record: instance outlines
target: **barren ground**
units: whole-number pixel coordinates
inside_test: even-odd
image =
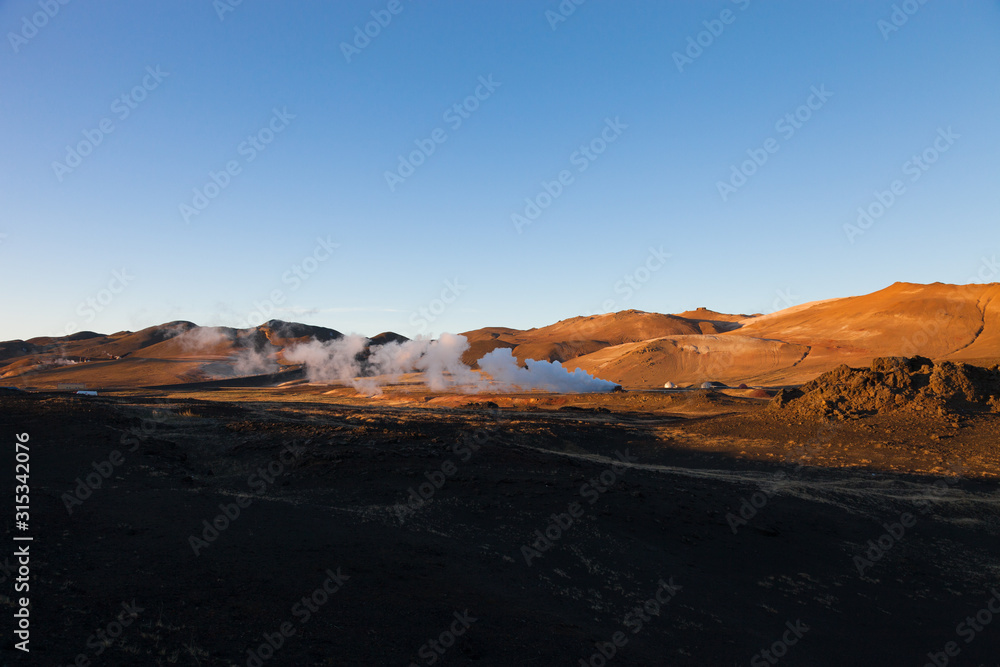
[[[32,652],[26,661],[5,630],[2,659],[9,664],[69,665],[79,656],[104,665],[239,665],[284,623],[294,631],[263,665],[411,664],[498,665],[579,665],[620,632],[626,640],[608,665],[745,665],[781,639],[789,623],[809,628],[781,657],[782,665],[922,665],[952,641],[961,649],[951,665],[997,665],[1000,624],[986,625],[967,643],[955,626],[985,607],[1000,578],[999,418],[987,415],[958,418],[874,417],[844,423],[798,421],[767,412],[762,401],[720,394],[644,392],[583,396],[461,396],[392,391],[377,400],[311,387],[201,391],[128,391],[93,397],[39,393],[0,395],[0,429],[11,451],[15,432],[31,434]],[[125,460],[68,514],[64,500],[117,449]],[[528,564],[523,550],[576,502],[579,516]],[[190,539],[237,500],[248,506],[196,554]],[[906,513],[915,521],[859,574],[857,559]],[[341,576],[342,586],[304,620],[300,600],[323,586],[328,570]],[[105,648],[94,633],[112,624],[124,603],[143,609]],[[451,628],[456,613],[477,619],[441,655],[427,644]],[[428,478],[444,479],[427,503],[409,513],[399,509]],[[634,612],[657,593],[661,579],[678,587],[656,616]],[[5,571],[1,602],[11,610],[13,589]],[[271,464],[279,473],[266,483],[256,471]]]

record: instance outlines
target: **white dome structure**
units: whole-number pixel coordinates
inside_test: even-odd
[[[665,389],[673,389],[678,388],[676,384],[672,382],[667,382],[663,385]]]

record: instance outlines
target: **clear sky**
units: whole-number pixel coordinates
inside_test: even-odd
[[[961,283],[994,278],[1000,267],[982,263],[999,253],[1000,2],[969,0],[819,2],[483,1],[200,2],[0,0],[0,281],[0,340],[87,329],[108,333],[182,319],[205,325],[253,325],[274,317],[366,334],[392,330],[412,336],[498,325],[526,328],[577,315],[632,308],[669,313],[702,306],[729,312],[765,312],[804,301],[872,292],[896,281]],[[858,226],[859,206],[875,215]]]

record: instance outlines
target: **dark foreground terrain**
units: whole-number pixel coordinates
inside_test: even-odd
[[[774,665],[1000,665],[1000,612],[1000,563],[1000,496],[997,492],[997,416],[900,422],[877,416],[848,425],[775,416],[761,404],[722,397],[715,406],[625,395],[616,406],[569,402],[557,408],[431,407],[349,404],[321,394],[295,397],[262,391],[188,393],[143,392],[95,397],[48,394],[0,395],[0,422],[7,472],[1,600],[5,609],[1,661],[11,665]],[[17,607],[13,534],[34,536],[30,546],[30,655],[16,650],[11,618]],[[11,494],[17,433],[30,434],[30,521],[28,531],[17,531]]]

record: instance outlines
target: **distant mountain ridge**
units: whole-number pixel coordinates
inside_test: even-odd
[[[491,350],[508,347],[522,364],[526,358],[561,362],[569,369],[581,368],[598,377],[630,387],[661,387],[667,381],[682,385],[713,381],[735,384],[777,385],[802,383],[841,364],[867,366],[876,357],[922,355],[937,360],[966,361],[988,366],[1000,362],[1000,283],[962,285],[897,283],[871,294],[812,302],[764,315],[725,314],[702,307],[674,315],[631,310],[572,318],[529,330],[492,326],[465,332],[471,348],[462,357],[470,366]],[[273,319],[253,328],[200,327],[189,321],[175,321],[137,331],[102,334],[87,331],[65,336],[0,342],[0,384],[49,388],[65,382],[110,387],[152,386],[245,375],[250,371],[273,372],[284,366],[283,349],[313,340],[328,341],[343,337],[339,330]],[[370,338],[369,345],[409,340],[398,333],[384,332]]]
[[[81,332],[62,337],[46,337],[0,342],[0,384],[49,388],[64,384],[81,384],[104,387],[133,387],[195,382],[242,375],[255,371],[263,373],[279,370],[283,363],[281,353],[286,347],[311,340],[327,341],[341,338],[343,334],[333,329],[273,319],[259,326],[246,329],[223,327],[200,327],[189,321],[174,321],[133,332],[123,331],[112,334]]]

